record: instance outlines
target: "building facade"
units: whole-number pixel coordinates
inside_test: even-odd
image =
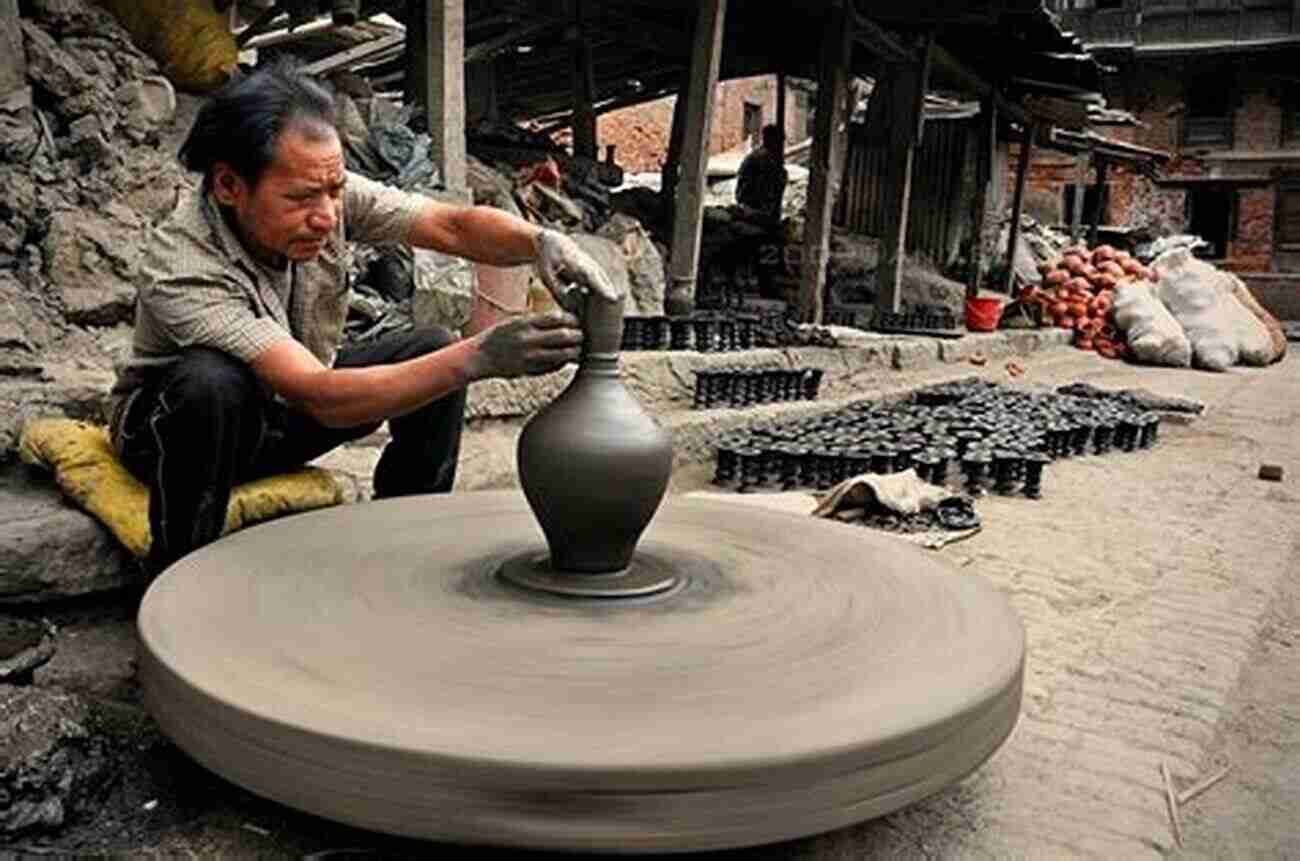
[[[605,146],[614,145],[616,162],[629,172],[655,172],[661,168],[667,151],[676,97],[670,96],[658,100],[606,113],[598,117],[597,134],[602,153]],[[715,110],[711,129],[710,154],[717,154],[741,148],[747,140],[757,144],[759,131],[763,125],[775,122],[777,113],[777,79],[774,74],[719,82],[715,96]],[[811,134],[810,121],[815,89],[795,81],[787,81],[785,138],[792,144]]]
[[[1180,232],[1197,233],[1210,244],[1200,255],[1240,273],[1300,273],[1300,5],[1276,0],[1048,0],[1064,29],[1074,31],[1101,62],[1112,69],[1105,81],[1108,106],[1130,112],[1137,122],[1097,130],[1109,137],[1171,153],[1173,159],[1152,179],[1118,167],[1109,168],[1100,194],[1090,187],[1096,175],[1088,158],[1046,154],[1034,161],[1028,180],[1030,212],[1055,223],[1068,223],[1075,194],[1085,193],[1084,209],[1102,206],[1102,223],[1140,238]]]

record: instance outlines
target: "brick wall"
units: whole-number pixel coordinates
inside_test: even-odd
[[[1268,172],[1250,161],[1214,161],[1212,150],[1184,151],[1181,145],[1188,70],[1176,63],[1122,69],[1107,92],[1110,105],[1135,112],[1141,124],[1135,127],[1104,127],[1097,130],[1109,137],[1169,152],[1174,156],[1162,171],[1164,176],[1190,179]],[[1156,236],[1188,230],[1186,215],[1188,194],[1194,193],[1198,185],[1157,184],[1124,166],[1112,165],[1107,175],[1108,207],[1104,220],[1108,224],[1128,226]],[[1233,151],[1275,151],[1281,148],[1282,113],[1277,84],[1253,68],[1248,60],[1224,71],[1225,83],[1233,91]],[[1261,272],[1277,267],[1273,244],[1276,191],[1271,183],[1236,186],[1235,231],[1229,240],[1223,266],[1241,272]],[[1064,185],[1077,181],[1076,172],[1059,153],[1044,152],[1035,158],[1027,178],[1026,211],[1031,203],[1050,214],[1052,199],[1063,201]],[[1014,167],[1018,149],[1013,145],[1010,165]],[[1057,223],[1065,223],[1069,213],[1060,212]],[[1014,174],[1008,180],[1009,190],[1014,184]]]
[[[1229,244],[1229,259],[1224,265],[1237,271],[1266,271],[1272,266],[1275,189],[1271,187],[1243,189],[1238,193],[1238,206],[1236,234]]]
[[[670,96],[653,102],[607,113],[598,118],[598,137],[603,155],[605,145],[615,145],[615,160],[629,172],[659,171],[666,154],[672,122],[675,97]],[[709,152],[716,154],[736,148],[742,144],[745,102],[754,102],[762,107],[761,125],[774,122],[776,115],[776,77],[768,75],[718,83]],[[799,108],[799,100],[791,90],[786,99],[786,136],[790,143],[805,137],[806,112]]]
[[[1243,71],[1239,77],[1240,97],[1239,105],[1234,112],[1234,149],[1275,151],[1280,147],[1282,114],[1275,85],[1266,79]]]

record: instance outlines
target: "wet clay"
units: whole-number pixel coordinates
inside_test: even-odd
[[[308,812],[383,832],[457,842],[589,851],[680,851],[753,845],[834,829],[900,808],[962,778],[995,751],[1012,730],[1020,708],[1025,638],[1019,619],[993,588],[893,539],[817,519],[696,500],[668,500],[646,530],[637,552],[684,573],[682,584],[660,595],[636,600],[566,600],[511,585],[497,574],[505,560],[548,549],[523,496],[504,491],[388,500],[300,515],[238,532],[178,562],[153,584],[142,602],[140,674],[147,702],[166,733],[204,766],[255,792]]]
[[[671,440],[625,388],[618,375],[618,351],[622,335],[622,306],[590,293],[583,310],[584,350],[577,373],[564,392],[529,421],[519,437],[517,456],[520,482],[550,547],[550,568],[575,574],[607,575],[628,568],[638,540],[659,506],[666,491],[672,467]]]

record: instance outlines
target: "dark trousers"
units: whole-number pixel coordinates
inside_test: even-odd
[[[340,445],[370,435],[381,422],[342,428],[327,428],[308,415],[273,399],[246,364],[211,348],[189,348],[135,397],[122,421],[120,453],[125,465],[150,488],[151,567],[155,571],[221,536],[232,487],[245,481],[294,470]],[[412,412],[388,421],[391,437],[376,466],[373,485],[375,498],[451,491],[458,459],[466,391],[459,390]],[[393,335],[369,344],[340,351],[335,367],[357,367],[398,362],[441,349],[454,339],[443,329],[427,329]]]

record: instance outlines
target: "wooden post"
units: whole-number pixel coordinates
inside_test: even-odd
[[[1096,175],[1094,190],[1094,196],[1095,204],[1088,236],[1088,245],[1093,248],[1098,242],[1099,228],[1105,208],[1104,194],[1105,190],[1106,174],[1109,166],[1105,158],[1099,156],[1095,157]]]
[[[996,100],[991,97],[986,97],[981,100],[980,120],[975,124],[976,170],[976,186],[971,205],[971,224],[970,271],[968,278],[966,295],[971,298],[977,297],[980,283],[984,248],[983,238],[989,204],[989,196],[994,174],[994,158],[997,147],[997,132],[998,128]]]
[[[775,124],[782,132],[783,139],[786,135],[787,107],[786,80],[786,75],[782,72],[778,72],[776,76],[776,110]]]
[[[826,274],[828,267],[830,227],[840,178],[834,169],[844,161],[837,155],[847,144],[846,111],[852,31],[849,14],[842,0],[832,0],[824,23],[819,71],[814,133],[810,162],[810,175],[805,215],[799,297],[799,317],[803,322],[820,323],[823,317]]]
[[[574,155],[596,160],[598,156],[597,121],[594,105],[595,91],[590,40],[584,24],[584,0],[575,0],[574,5],[573,73],[574,87],[574,106],[572,116],[572,138]]]
[[[661,189],[660,193],[665,221],[671,225],[675,211],[676,188],[680,172],[681,161],[686,122],[686,109],[689,102],[689,82],[690,77],[689,72],[684,78],[675,98],[666,156],[661,172]]]
[[[425,29],[427,50],[425,89],[425,101],[428,131],[432,139],[431,155],[443,178],[444,185],[449,189],[462,191],[467,189],[464,68],[464,0],[428,0]]]
[[[1086,189],[1088,184],[1088,174],[1092,159],[1092,151],[1088,150],[1081,155],[1070,217],[1070,235],[1072,243],[1076,243],[1082,232],[1083,210]]]
[[[887,138],[888,149],[883,180],[884,188],[883,203],[887,226],[881,242],[880,264],[877,270],[877,309],[887,312],[897,312],[901,306],[901,279],[905,258],[914,157],[923,133],[924,97],[928,84],[932,38],[926,38],[918,62],[894,65],[888,80],[882,82],[889,100],[883,115],[888,123]]]
[[[427,7],[433,0],[406,0],[404,22],[406,35],[404,60],[405,66],[404,91],[404,102],[426,108],[427,85],[426,80],[428,70],[426,60],[428,53],[426,41],[426,22],[428,15]]]
[[[715,98],[720,66],[727,0],[704,0],[700,4],[695,28],[690,77],[689,101],[685,109],[682,167],[675,190],[675,210],[669,271],[670,279],[665,298],[665,309],[669,315],[685,315],[693,310],[700,253],[705,184]]]
[[[1014,266],[1015,252],[1018,240],[1025,182],[1028,168],[1032,155],[1035,133],[1035,125],[1032,119],[1025,126],[1018,163],[1012,206],[1007,252],[1007,270],[1004,287],[1007,292],[1013,299],[1018,292],[1015,288],[1015,277]]]

